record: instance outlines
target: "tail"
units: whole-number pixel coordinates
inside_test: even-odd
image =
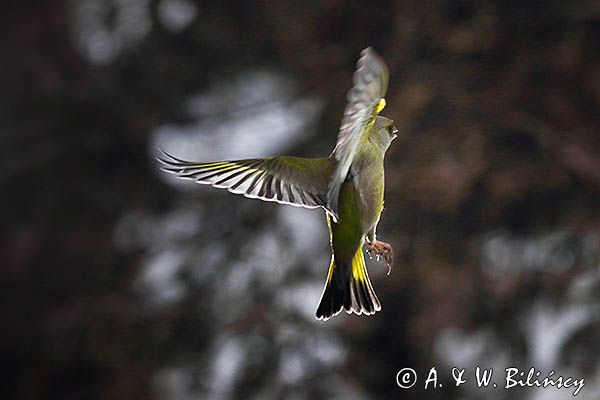
[[[344,264],[336,265],[333,254],[324,290],[318,307],[316,311],[316,318],[320,320],[326,320],[338,314],[343,308],[348,313],[372,315],[376,312],[381,310],[381,306],[370,281],[367,271],[362,250],[362,246],[359,246],[350,265]]]

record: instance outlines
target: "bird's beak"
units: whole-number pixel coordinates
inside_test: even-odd
[[[398,134],[396,133],[398,133],[398,129],[394,126],[393,128],[392,126],[392,132],[393,136],[392,140],[395,140],[393,139],[397,138]]]

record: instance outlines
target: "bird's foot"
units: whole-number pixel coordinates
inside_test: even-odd
[[[375,253],[376,260],[383,259],[385,262],[388,269],[387,275],[389,275],[391,271],[393,264],[393,250],[392,246],[388,243],[376,240],[372,242],[367,242],[367,252],[371,258],[373,253]]]

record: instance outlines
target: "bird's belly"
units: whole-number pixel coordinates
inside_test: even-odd
[[[360,197],[359,206],[364,231],[366,232],[372,229],[378,223],[383,206],[384,194],[384,187],[383,180],[371,179],[363,175],[358,177],[359,199]]]

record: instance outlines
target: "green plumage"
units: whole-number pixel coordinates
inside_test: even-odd
[[[350,313],[371,315],[382,308],[370,282],[364,261],[362,247],[366,239],[371,249],[388,249],[391,261],[391,246],[376,240],[376,228],[383,205],[384,179],[384,155],[397,133],[392,120],[377,115],[385,105],[384,98],[388,81],[387,67],[374,51],[367,47],[361,54],[353,80],[354,85],[348,94],[348,100],[335,149],[329,157],[307,158],[285,156],[204,163],[185,161],[165,153],[159,160],[164,164],[163,170],[202,184],[207,184],[252,198],[311,208],[321,207],[326,210],[332,251],[332,257],[325,287],[316,315],[318,319],[325,320],[337,314],[343,309]]]
[[[344,309],[349,312],[370,315],[382,308],[369,280],[362,251],[362,246],[364,239],[363,222],[361,218],[361,209],[359,203],[359,193],[350,178],[342,186],[339,201],[339,222],[334,222],[328,215],[328,225],[330,233],[330,242],[332,250],[332,258],[325,287],[316,314],[317,319],[328,319]]]

